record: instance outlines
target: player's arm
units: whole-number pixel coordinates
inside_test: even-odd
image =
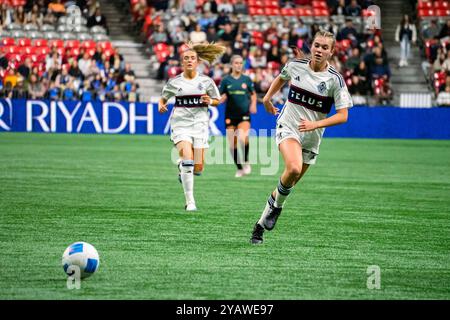
[[[210,106],[217,106],[221,103],[221,99],[215,98],[210,97],[210,96],[206,94],[201,97],[201,102]]]
[[[303,119],[300,121],[299,130],[302,132],[311,131],[319,128],[323,128],[332,126],[340,124],[347,122],[348,118],[348,108],[344,108],[336,110],[336,114],[330,117],[317,121],[311,121]]]
[[[205,94],[201,96],[201,102],[210,106],[212,106],[217,107],[221,102],[221,97],[219,90],[216,85],[212,79],[209,79],[209,84]]]
[[[158,105],[158,112],[162,113],[167,112],[168,108],[167,109],[167,104],[168,100],[167,100],[163,97],[162,96],[159,100]]]
[[[250,112],[250,113],[255,114],[257,113],[257,96],[255,91],[253,91],[251,95],[251,99],[250,110],[249,108]]]
[[[268,112],[274,115],[277,115],[279,110],[274,106],[272,102],[272,98],[283,86],[286,82],[286,80],[283,80],[279,74],[272,83],[268,91],[263,98],[263,103],[266,110]]]
[[[227,96],[224,92],[224,95],[223,93],[220,100],[220,104],[225,102],[226,100],[227,102]]]
[[[177,89],[172,82],[172,81],[169,80],[164,87],[162,91],[161,97],[158,102],[158,111],[161,113],[167,112],[168,110],[167,104],[170,98],[176,95]]]

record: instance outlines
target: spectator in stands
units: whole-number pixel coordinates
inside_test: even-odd
[[[438,25],[437,26],[437,21],[436,19],[432,19],[430,22],[430,25],[425,28],[422,33],[422,35],[425,40],[437,38],[439,34],[440,31]]]
[[[446,58],[442,64],[442,69],[440,70],[447,72],[447,74],[450,74],[450,49],[449,51],[448,49]]]
[[[189,38],[194,44],[202,43],[206,42],[207,38],[206,34],[202,29],[201,31],[201,27],[198,23],[195,27],[195,30],[190,33]]]
[[[32,68],[32,62],[30,58],[28,56],[26,59],[25,57],[24,63],[18,67],[18,72],[24,79],[28,79],[30,75]]]
[[[233,9],[233,5],[228,1],[230,0],[222,0],[222,1],[218,6],[217,8],[218,12],[227,12],[225,13],[229,14],[233,13],[234,7]]]
[[[157,30],[152,33],[149,39],[149,42],[151,46],[155,45],[159,43],[164,43],[168,44],[169,42],[169,37],[165,29],[164,24],[161,24],[157,26]]]
[[[62,2],[62,0],[52,0],[48,5],[48,12],[52,13],[56,18],[58,18],[63,15],[65,14],[66,10],[64,5]]]
[[[390,78],[391,74],[390,69],[388,64],[384,62],[382,57],[376,57],[375,59],[375,63],[372,67],[371,71],[372,73],[372,77],[375,79],[379,78],[383,78],[387,80]]]
[[[354,105],[363,105],[367,104],[367,101],[365,97],[368,93],[366,85],[362,82],[361,82],[359,77],[357,75],[353,75],[351,79],[351,83],[348,88],[349,91],[352,97],[352,98]]]
[[[248,13],[248,7],[246,3],[242,0],[236,0],[236,1],[233,8],[233,12],[236,14],[240,14],[247,15]]]
[[[100,8],[97,8],[95,11],[94,15],[90,16],[88,20],[87,21],[87,26],[88,28],[92,28],[94,26],[100,26],[104,28],[107,32],[108,35],[109,33],[109,31],[106,18],[101,12]]]
[[[207,37],[207,42],[211,43],[212,42],[216,42],[218,39],[217,32],[216,34],[216,29],[215,29],[213,24],[212,24],[208,26],[206,35]],[[186,36],[185,40],[187,38]]]
[[[212,0],[207,0],[203,5],[203,12],[211,12],[212,14],[216,14],[218,13],[217,6],[217,2]]]
[[[0,52],[0,70],[3,69],[5,69],[6,70],[8,66],[8,58],[7,60],[6,55],[2,52]]]
[[[339,0],[337,6],[335,7],[334,8],[331,13],[333,15],[342,16],[346,14],[346,7],[345,0]]]
[[[445,80],[445,82],[439,87],[438,92],[442,92],[446,90],[447,87],[450,87],[450,74],[447,74]]]
[[[439,92],[436,102],[438,106],[443,107],[450,107],[450,80],[449,80],[443,90]],[[447,80],[448,79],[450,78],[450,76],[447,76]]]
[[[226,23],[228,24],[225,24],[224,28],[221,33],[220,31],[219,38],[219,39],[223,44],[225,46],[230,46],[235,38],[235,32],[232,27],[230,23]]]
[[[27,23],[33,24],[39,26],[39,27],[43,25],[44,20],[44,16],[42,12],[40,10],[38,4],[34,4],[31,11],[26,14],[26,23],[29,24]]]
[[[415,45],[417,37],[416,29],[415,25],[411,23],[410,19],[408,15],[404,15],[400,24],[396,27],[395,40],[400,43],[401,49],[401,57],[399,63],[399,67],[408,66],[408,61],[410,54],[411,42]]]
[[[353,71],[353,75],[358,77],[359,78],[359,82],[363,84],[365,87],[367,91],[371,91],[372,87],[370,81],[371,77],[370,76],[369,71],[364,60],[360,60],[359,64]]]
[[[351,54],[347,59],[345,62],[345,68],[348,69],[352,70],[356,68],[359,64],[361,58],[360,56],[360,52],[358,47],[356,47],[351,50]]]
[[[442,41],[444,38],[444,41],[448,39],[450,40],[450,19],[449,19],[445,22],[447,23],[443,25],[439,33],[438,38]]]
[[[358,33],[356,29],[355,29],[353,25],[353,21],[350,19],[346,19],[345,23],[345,27],[339,32],[337,36],[337,40],[340,41],[346,39],[347,39],[351,40],[352,44],[353,48],[354,47],[358,45]]]
[[[295,28],[295,33],[301,38],[312,38],[311,34],[309,33],[311,32],[310,28],[306,25],[304,23],[302,19],[300,17],[298,20],[298,24]]]
[[[83,75],[83,78],[85,78],[88,76],[90,64],[91,64],[91,60],[88,52],[85,52],[82,58],[78,60],[78,66]]]
[[[345,15],[348,16],[357,17],[361,16],[361,12],[362,10],[357,1],[358,0],[351,0],[351,3],[347,6],[345,8]]]
[[[249,59],[250,59],[252,69],[253,68],[265,68],[267,64],[267,59],[263,52],[261,48],[257,48],[253,53],[254,54],[250,53]]]
[[[175,46],[177,47],[184,43],[188,37],[188,33],[179,26],[176,26],[172,32],[170,34],[171,43]]]
[[[217,32],[222,29],[224,28],[225,24],[230,23],[231,23],[231,21],[229,17],[224,11],[220,11],[219,15],[216,20],[214,25],[216,29]]]
[[[13,18],[15,24],[24,25],[26,24],[26,18],[24,8],[23,6],[19,6],[15,8]]]
[[[2,29],[11,24],[12,22],[13,24],[13,16],[14,12],[12,8],[10,8],[6,2],[1,2],[0,16],[1,26]]]
[[[78,66],[78,60],[76,59],[72,59],[70,63],[69,73],[69,75],[76,79],[82,80],[83,76],[82,72],[81,71]]]
[[[40,81],[40,80],[36,74],[31,74],[30,79],[30,81],[28,87],[28,97],[31,99],[42,99],[45,97],[46,89],[42,81]]]
[[[196,12],[196,0],[184,0],[180,1],[180,3],[182,12],[187,13],[192,13]]]

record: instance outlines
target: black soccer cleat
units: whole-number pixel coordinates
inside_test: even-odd
[[[278,218],[280,216],[282,209],[274,206],[272,204],[269,208],[269,211],[267,216],[263,223],[264,224],[264,228],[270,231],[271,230],[274,228]]]
[[[264,227],[263,227],[257,223],[256,223],[253,229],[252,236],[250,240],[251,243],[254,244],[261,244],[263,243],[263,239]]]

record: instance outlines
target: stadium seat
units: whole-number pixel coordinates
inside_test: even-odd
[[[315,0],[313,1],[312,2],[312,6],[313,8],[322,9],[327,9],[328,11],[328,6],[326,2],[327,1],[319,1]]]
[[[55,40],[50,40],[48,43],[49,46],[52,47],[56,47],[60,48],[64,47],[64,41],[60,39],[53,39]]]
[[[48,45],[48,41],[45,39],[35,39],[33,43],[34,46],[39,47],[47,47]]]
[[[78,40],[67,40],[66,43],[66,47],[71,48],[79,48],[80,46],[80,41]]]
[[[15,44],[15,39],[11,38],[5,38],[1,39],[1,44],[4,46],[14,46]]]

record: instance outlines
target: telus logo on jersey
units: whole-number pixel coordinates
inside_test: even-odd
[[[288,97],[289,102],[299,105],[311,110],[316,111],[327,114],[331,111],[331,107],[335,100],[331,97],[317,95],[301,88],[295,86],[291,84],[289,92]]]
[[[175,107],[188,107],[186,108],[193,107],[207,107],[207,105],[201,102],[201,96],[203,95],[190,95],[186,96],[179,96],[175,97]]]

